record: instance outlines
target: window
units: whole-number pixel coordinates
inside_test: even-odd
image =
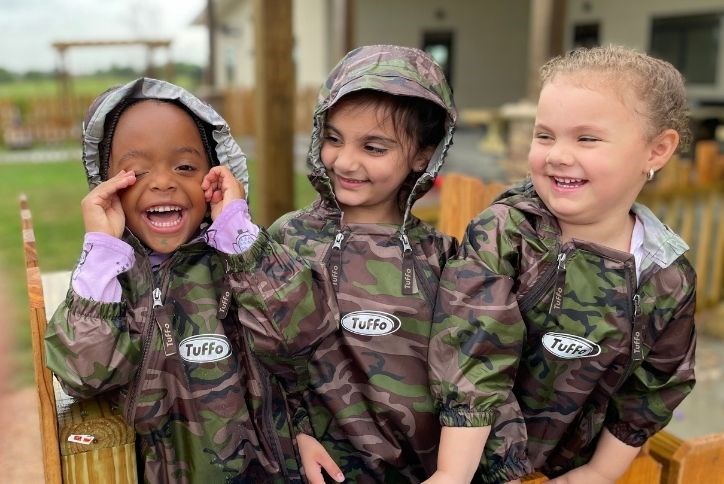
[[[719,39],[721,14],[706,14],[687,16],[654,18],[652,22],[650,52],[653,55],[669,61],[682,72],[688,83],[712,85],[717,83],[716,77],[719,54]]]
[[[445,75],[450,86],[453,84],[452,75],[453,45],[453,34],[449,31],[438,31],[434,32],[423,32],[423,43],[422,50],[429,54],[441,67]]]
[[[599,23],[593,24],[582,24],[574,26],[573,43],[573,48],[586,47],[588,48],[600,45],[599,34]]]

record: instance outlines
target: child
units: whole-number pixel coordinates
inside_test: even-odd
[[[419,482],[433,473],[439,430],[437,412],[428,389],[427,352],[433,307],[441,268],[456,248],[456,242],[410,214],[413,203],[430,189],[451,144],[456,117],[450,89],[440,68],[427,54],[414,48],[382,45],[361,47],[348,53],[332,71],[320,92],[314,118],[314,127],[308,158],[311,169],[309,178],[321,196],[309,207],[282,217],[269,230],[279,241],[329,270],[342,317],[338,324],[320,335],[310,363],[311,393],[295,407],[301,453],[307,477],[321,479],[321,473],[306,457],[325,450],[305,446],[305,434],[315,436],[341,467],[346,479],[355,482]]]
[[[559,483],[612,483],[623,474],[648,438],[667,424],[675,408],[694,386],[695,307],[695,273],[683,254],[689,248],[645,207],[635,202],[640,190],[688,139],[685,87],[680,73],[668,63],[625,48],[612,46],[577,50],[548,62],[542,69],[542,86],[529,156],[530,182],[506,193],[470,223],[459,255],[446,266],[439,291],[430,360],[434,393],[443,406],[441,418],[446,444],[441,444],[438,482],[449,482],[442,477],[467,455],[455,437],[459,431],[470,431],[483,442],[495,415],[492,437],[526,423],[527,453],[511,446],[490,452],[487,481],[498,482],[516,478],[534,467]],[[520,412],[498,411],[510,395]]]
[[[264,335],[272,317],[280,328],[310,318],[319,324],[334,318],[335,310],[317,296],[329,292],[311,278],[309,268],[278,246],[268,247],[268,239],[250,222],[245,197],[247,174],[245,157],[231,135],[227,124],[212,108],[179,87],[159,80],[143,78],[107,91],[93,103],[84,124],[83,159],[91,191],[80,204],[86,229],[82,258],[74,271],[68,296],[50,322],[46,336],[47,363],[70,394],[83,397],[117,389],[126,420],[136,428],[140,462],[146,482],[299,482],[295,449],[280,442],[267,408],[273,388],[261,360],[272,361],[263,349],[273,346],[279,376],[289,393],[294,357],[306,351],[304,339],[296,350]],[[294,287],[295,307],[287,306],[285,287]]]

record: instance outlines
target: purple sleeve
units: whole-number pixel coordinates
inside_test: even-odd
[[[72,289],[83,298],[105,303],[121,302],[121,287],[117,276],[131,268],[135,261],[132,247],[123,241],[107,234],[96,232],[90,232],[85,234],[82,253],[72,276]]]
[[[258,236],[259,232],[259,228],[251,220],[246,200],[239,199],[232,202],[224,208],[222,212],[216,220],[212,223],[207,232],[207,241],[210,246],[221,252],[228,254],[240,254],[249,249]]]

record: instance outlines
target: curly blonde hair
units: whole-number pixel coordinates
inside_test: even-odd
[[[540,70],[541,85],[544,86],[559,75],[575,75],[584,82],[586,73],[596,73],[630,88],[639,100],[645,112],[639,114],[647,119],[649,127],[649,140],[669,128],[677,131],[680,137],[679,150],[687,149],[691,141],[688,107],[684,78],[673,65],[665,61],[623,46],[610,45],[590,48],[578,48],[564,55],[553,58],[543,65]]]

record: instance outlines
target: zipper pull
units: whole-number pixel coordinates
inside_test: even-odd
[[[549,315],[558,316],[561,312],[565,287],[566,263],[567,256],[565,252],[560,252],[557,257],[558,263],[555,276],[556,280],[555,281],[552,300],[549,310]]]
[[[341,274],[342,256],[342,244],[345,238],[345,234],[340,230],[336,235],[327,264],[331,279],[332,285],[337,292],[339,288],[339,279]]]
[[[159,289],[158,287],[153,290],[152,294],[153,300],[153,308],[155,308],[163,306],[161,297],[162,295],[160,288]]]
[[[415,279],[413,255],[412,247],[406,234],[401,233],[399,237],[402,243],[403,248],[402,269],[402,294],[407,295],[412,295],[416,293],[415,286]]]
[[[631,349],[632,359],[635,361],[643,361],[643,331],[644,331],[642,318],[641,317],[641,298],[639,294],[635,294],[633,297],[633,321],[631,341]]]
[[[169,308],[164,307],[161,296],[162,296],[161,290],[157,287],[152,291],[153,303],[153,316],[159,330],[164,354],[167,357],[176,354],[176,346],[172,328],[171,319],[169,315],[169,311],[172,311],[173,305],[169,305]]]
[[[231,290],[227,279],[224,277],[221,294],[219,301],[217,313],[217,319],[222,320],[227,317],[231,301]]]

